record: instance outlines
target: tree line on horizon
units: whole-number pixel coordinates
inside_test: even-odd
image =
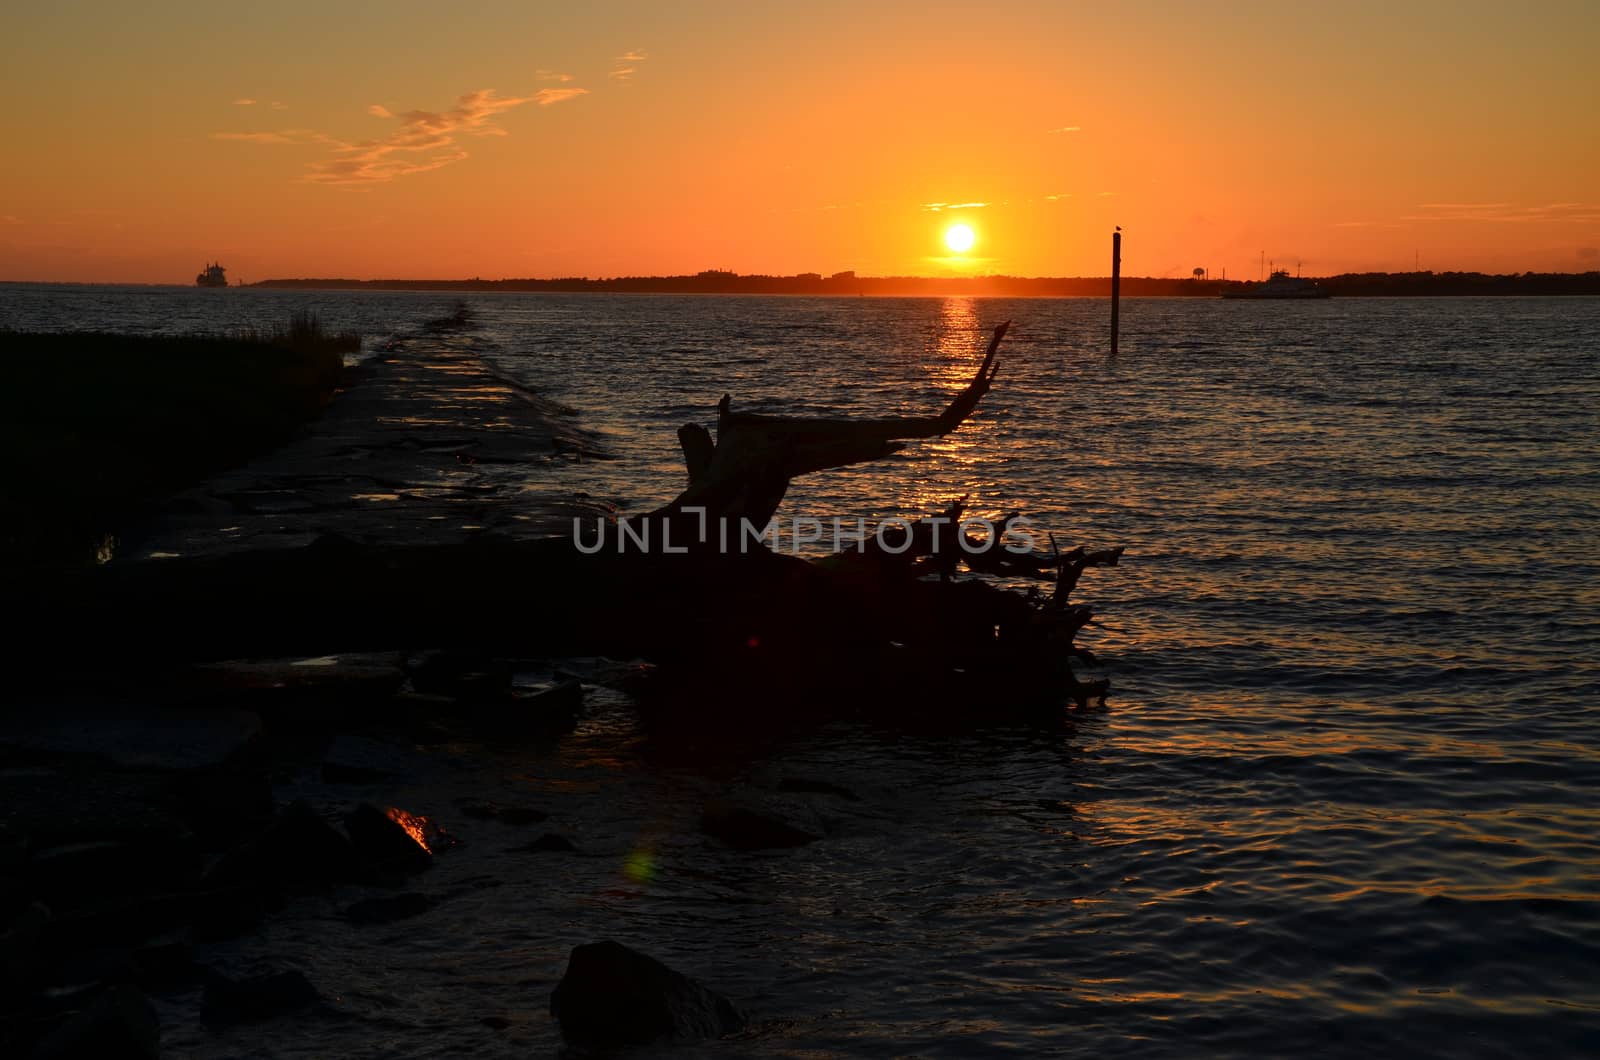
[[[815,272],[781,276],[706,270],[693,275],[665,276],[582,277],[431,280],[318,278],[268,279],[248,286],[272,288],[517,291],[700,294],[797,294],[853,296],[964,295],[993,297],[1110,296],[1111,277],[1037,277],[985,276],[968,277],[860,276],[850,270],[826,276]],[[1318,284],[1336,296],[1523,295],[1600,295],[1600,271],[1577,273],[1544,273],[1496,274],[1428,271],[1404,273],[1349,273],[1315,279]],[[1253,281],[1123,276],[1120,281],[1123,296],[1216,297],[1224,291],[1249,287]]]

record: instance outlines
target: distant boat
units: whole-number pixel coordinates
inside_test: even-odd
[[[1292,276],[1285,270],[1274,270],[1266,282],[1223,290],[1221,297],[1226,298],[1263,299],[1322,299],[1330,297],[1330,293],[1314,281]]]
[[[228,282],[225,275],[225,268],[217,263],[207,265],[203,271],[196,276],[196,287],[228,287]]]

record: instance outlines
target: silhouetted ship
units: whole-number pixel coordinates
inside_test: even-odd
[[[208,264],[202,272],[197,275],[195,284],[199,287],[228,287],[228,282],[225,275],[225,268],[219,264]]]
[[[1285,270],[1274,270],[1267,281],[1222,291],[1222,298],[1269,299],[1320,299],[1330,297],[1330,293],[1314,281],[1292,276]]]

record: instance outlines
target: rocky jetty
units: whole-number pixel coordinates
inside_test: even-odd
[[[601,1048],[718,1038],[744,1028],[747,1019],[730,1000],[652,958],[613,940],[574,947],[565,974],[551,997],[551,1014],[558,1020],[563,1037],[572,1044]]]

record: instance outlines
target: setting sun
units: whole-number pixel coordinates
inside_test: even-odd
[[[952,252],[963,253],[971,249],[975,243],[976,237],[974,230],[966,224],[955,224],[946,229],[944,239],[946,245]]]

